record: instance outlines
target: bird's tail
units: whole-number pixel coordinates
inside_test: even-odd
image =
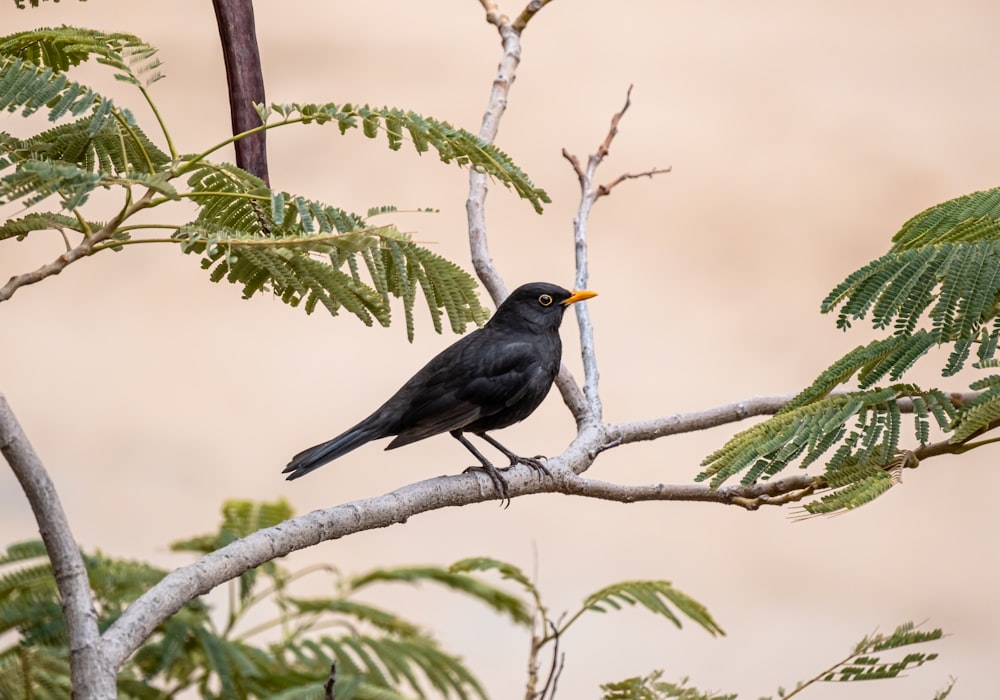
[[[288,474],[287,480],[293,480],[303,476],[333,460],[338,458],[368,442],[386,436],[378,427],[371,426],[371,420],[366,420],[332,439],[309,448],[295,455],[282,472]]]

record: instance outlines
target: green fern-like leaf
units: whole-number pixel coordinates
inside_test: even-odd
[[[371,228],[363,217],[304,198],[268,190],[261,180],[233,166],[200,163],[190,169],[191,198],[203,208],[197,219],[174,234],[185,252],[199,254],[213,282],[223,280],[242,285],[244,298],[268,291],[292,306],[302,304],[309,314],[320,304],[335,316],[344,308],[367,324],[389,325],[391,318],[390,295],[403,299],[408,337],[412,340],[417,286],[423,291],[435,330],[442,332],[442,311],[447,314],[453,331],[462,333],[468,324],[485,321],[486,312],[479,303],[474,279],[459,267],[432,252],[409,241],[406,236],[391,226]]]
[[[410,583],[434,582],[456,592],[461,593],[486,604],[495,611],[508,615],[514,622],[524,625],[530,624],[531,617],[526,605],[522,599],[465,572],[460,569],[453,571],[447,568],[428,566],[424,567],[399,567],[387,569],[377,569],[350,580],[350,591],[356,591],[375,583],[403,582]]]
[[[170,546],[171,551],[187,551],[199,553],[209,553],[225,546],[236,540],[263,529],[272,527],[292,517],[294,512],[288,502],[282,499],[271,502],[263,502],[240,499],[231,499],[224,503],[222,509],[222,522],[217,533],[174,542]]]
[[[0,178],[0,204],[14,203],[19,200],[25,208],[32,207],[52,195],[58,195],[63,209],[75,209],[86,203],[92,191],[100,185],[103,176],[71,164],[35,161],[29,161],[22,164],[12,173]]]
[[[9,111],[21,110],[22,116],[27,116],[47,107],[49,120],[54,121],[68,113],[77,116],[95,109],[101,104],[111,104],[108,100],[82,84],[70,80],[64,75],[56,72],[51,68],[43,68],[31,62],[3,55],[0,59],[0,108]]]
[[[1000,375],[993,374],[983,378],[969,385],[972,390],[981,392],[971,401],[961,408],[954,422],[954,431],[949,440],[953,443],[961,443],[968,440],[1000,419]]]
[[[18,698],[31,698],[31,700],[57,700],[70,697],[73,691],[71,682],[68,649],[63,647],[31,646],[25,645],[13,648],[7,653],[0,655],[0,697],[13,699]]]
[[[534,584],[520,568],[510,563],[487,557],[475,557],[461,560],[451,565],[449,571],[455,573],[466,573],[488,571],[497,571],[503,579],[515,581],[534,596],[538,593],[537,588]]]
[[[817,379],[784,407],[781,412],[792,411],[824,397],[839,386],[846,383],[857,373],[860,388],[869,388],[888,375],[892,381],[897,381],[917,360],[939,342],[939,333],[921,330],[911,335],[896,335],[873,341],[864,346],[859,346],[842,357],[821,373]]]
[[[929,325],[925,339],[934,338],[937,343],[956,343],[956,347],[944,369],[944,375],[954,374],[963,366],[974,343],[980,341],[980,331],[996,317],[1000,302],[1000,188],[963,196],[928,209],[907,222],[895,237],[893,246],[888,253],[852,274],[833,290],[822,303],[822,310],[826,313],[839,307],[838,326],[846,328],[854,321],[870,316],[875,328],[892,328],[897,335],[912,336],[921,324]],[[894,368],[907,368],[898,363]]]
[[[14,162],[35,160],[65,162],[75,164],[85,170],[111,175],[127,175],[135,173],[155,174],[169,161],[169,157],[153,144],[128,114],[122,114],[119,119],[106,119],[95,128],[95,119],[93,115],[51,128],[24,140],[12,139],[0,145],[9,154]]]
[[[867,465],[866,469],[871,474],[848,483],[816,500],[803,504],[803,510],[812,515],[829,514],[840,511],[853,509],[869,503],[886,492],[892,485],[892,479],[890,474],[876,465]],[[839,475],[842,481],[844,475]]]
[[[746,471],[741,482],[747,485],[761,478],[770,478],[801,457],[799,465],[803,469],[816,461],[837,443],[841,445],[829,462],[828,472],[844,465],[870,462],[886,466],[896,455],[901,437],[902,417],[897,403],[899,399],[920,396],[941,429],[951,428],[953,410],[946,396],[936,390],[925,392],[912,385],[900,384],[881,389],[829,395],[803,404],[799,403],[737,434],[724,446],[703,461],[704,471],[698,475],[697,480],[709,479],[714,489],[734,475]],[[925,440],[926,429],[915,423],[914,431],[918,440]],[[847,423],[856,418],[855,430],[847,433]]]
[[[889,635],[877,634],[866,637],[854,648],[856,656],[847,663],[840,665],[823,677],[824,681],[846,682],[851,681],[893,678],[938,658],[938,653],[909,652],[903,658],[896,661],[884,661],[876,654],[908,646],[935,641],[943,637],[943,633],[940,629],[924,632],[917,629],[913,623],[906,623],[899,626]]]
[[[370,625],[384,632],[401,637],[412,637],[422,634],[420,628],[392,613],[377,607],[341,598],[325,598],[303,599],[293,597],[285,599],[288,604],[299,616],[320,614],[322,613],[351,618],[353,621]]]
[[[472,168],[490,176],[531,203],[537,212],[542,213],[542,205],[551,201],[544,190],[537,188],[509,156],[494,145],[486,143],[474,135],[440,120],[393,108],[355,107],[349,104],[273,104],[268,108],[257,107],[261,117],[271,125],[297,121],[319,124],[336,123],[341,134],[360,125],[364,134],[370,138],[376,138],[380,131],[385,133],[390,149],[399,151],[405,133],[419,154],[433,147],[442,161]],[[270,120],[277,115],[278,121]]]
[[[328,671],[330,660],[336,660],[339,681],[342,673],[362,675],[369,685],[387,690],[407,687],[419,697],[429,697],[428,688],[437,691],[434,697],[467,699],[475,697],[486,698],[485,691],[459,659],[442,651],[434,640],[425,636],[401,638],[355,635],[336,638],[324,637],[304,655],[298,658],[311,666]]]
[[[20,59],[62,73],[93,58],[98,62],[113,68],[117,79],[140,86],[160,78],[159,63],[155,58],[156,49],[132,34],[110,33],[74,27],[63,26],[56,28],[42,28],[11,34],[0,39],[0,56]]]
[[[701,626],[712,635],[726,635],[721,627],[717,624],[703,605],[674,587],[670,582],[655,580],[651,581],[625,581],[610,585],[588,596],[584,602],[584,608],[598,612],[605,612],[608,608],[619,610],[624,605],[640,605],[652,612],[668,619],[678,627],[682,626],[679,618],[671,608],[671,604],[681,613]]]
[[[663,673],[660,669],[645,676],[637,676],[616,682],[601,684],[601,690],[605,692],[601,700],[667,700],[671,699],[686,700],[736,700],[737,694],[718,694],[710,692],[702,692],[688,684],[689,678],[682,678],[677,684],[661,680]]]

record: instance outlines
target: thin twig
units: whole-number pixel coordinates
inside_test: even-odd
[[[500,13],[498,5],[494,0],[480,0],[481,3],[486,12],[486,16],[487,22],[496,26],[499,28],[505,23],[509,23],[509,19]]]
[[[670,170],[652,169],[638,175],[624,174],[607,186],[593,187],[597,168],[609,153],[613,141],[618,132],[619,123],[631,104],[631,84],[627,91],[624,106],[612,117],[608,132],[594,154],[589,156],[586,167],[582,166],[579,159],[564,147],[561,154],[571,165],[579,180],[581,193],[579,206],[573,222],[576,264],[576,276],[574,287],[587,288],[589,281],[589,271],[587,241],[587,226],[592,208],[598,198],[609,193],[614,186],[627,179],[644,175],[651,176]],[[593,330],[587,306],[579,303],[575,309],[580,329],[581,351],[585,375],[583,392],[586,399],[587,416],[574,412],[578,425],[589,417],[599,422],[602,417],[602,406],[598,390],[599,378]]]
[[[625,173],[606,185],[599,185],[595,193],[595,198],[608,195],[614,187],[626,180],[631,179],[636,179],[644,177],[652,178],[654,175],[670,173],[672,169],[669,165],[667,168],[654,168],[638,173]]]
[[[550,2],[550,0],[531,0],[513,23],[513,27],[515,31],[520,32],[524,29],[537,12]]]
[[[541,700],[545,700],[547,694],[550,700],[555,699],[556,686],[563,667],[564,655],[560,655],[559,649],[560,633],[554,622],[547,620],[551,630],[551,634],[545,638],[553,640],[552,662],[546,682],[540,695]]]
[[[716,489],[704,484],[669,484],[627,485],[588,479],[573,474],[561,477],[558,490],[562,493],[625,503],[649,501],[670,501],[703,502],[737,506],[752,511],[764,505],[780,505],[806,497],[818,488],[816,477],[805,474],[743,486],[722,486]]]
[[[66,251],[54,260],[33,271],[13,276],[0,290],[0,302],[8,300],[21,287],[39,282],[51,276],[60,274],[68,265],[91,254],[98,244],[108,239],[116,232],[119,225],[138,211],[146,207],[152,199],[154,194],[154,190],[148,190],[142,198],[126,206],[114,217],[98,231],[84,238],[79,245]]]
[[[669,435],[692,432],[707,429],[757,416],[773,415],[792,399],[795,395],[754,397],[700,411],[673,415],[642,421],[610,425],[606,427],[607,438],[612,446],[640,441],[654,440]],[[934,443],[918,449],[917,457],[922,458],[946,452],[961,451],[962,445]],[[980,392],[956,392],[948,395],[950,399],[957,407],[966,404],[978,396]],[[913,401],[906,396],[897,401],[901,413],[913,413]],[[838,391],[831,394],[844,393]]]

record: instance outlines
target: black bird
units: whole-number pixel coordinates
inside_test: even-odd
[[[550,474],[539,459],[518,456],[485,433],[525,420],[543,401],[553,382],[561,363],[561,340],[558,333],[565,310],[571,304],[596,296],[591,290],[569,291],[551,283],[529,283],[514,290],[485,325],[462,338],[434,357],[375,412],[337,437],[296,454],[284,470],[292,481],[372,440],[396,435],[385,449],[392,449],[448,431],[478,459],[482,466],[469,468],[487,472],[502,499],[509,500],[507,481],[462,433],[474,433],[500,451],[510,460],[510,466],[522,463],[543,474]]]

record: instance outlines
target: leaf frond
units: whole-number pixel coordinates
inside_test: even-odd
[[[385,134],[390,150],[399,150],[405,135],[419,154],[434,148],[443,163],[452,163],[485,173],[529,202],[538,213],[542,213],[542,205],[551,201],[545,191],[536,187],[508,155],[494,145],[488,144],[466,130],[454,127],[446,122],[395,108],[326,104],[274,104],[265,109],[258,106],[258,111],[264,120],[271,124],[287,123],[294,120],[318,124],[335,123],[342,134],[360,125],[364,134],[373,139],[381,132]],[[271,121],[272,116],[278,117],[278,121]]]
[[[0,143],[0,150],[9,154],[13,163],[36,160],[71,163],[89,171],[110,175],[152,174],[160,172],[169,161],[169,157],[152,142],[126,112],[115,119],[103,119],[98,123],[94,115],[56,126],[23,140],[13,139]]]
[[[79,219],[56,213],[47,212],[45,213],[31,213],[20,219],[9,219],[0,226],[0,240],[11,238],[21,241],[30,233],[37,231],[50,230],[68,230],[80,232]]]
[[[953,443],[961,443],[966,441],[990,427],[1000,419],[1000,375],[991,374],[969,385],[972,390],[981,392],[975,398],[960,409],[954,419],[954,431],[948,440]]]
[[[683,678],[675,683],[661,680],[663,673],[660,669],[644,676],[638,676],[615,682],[602,684],[600,689],[605,692],[601,700],[668,700],[672,699],[685,700],[736,700],[737,694],[719,694],[712,692],[703,692],[689,685],[689,678]]]
[[[110,33],[76,27],[63,26],[54,28],[40,28],[7,35],[0,40],[0,56],[19,58],[60,74],[93,58],[98,62],[114,69],[116,78],[136,85],[143,85],[143,76],[148,77],[147,84],[159,77],[159,62],[155,59],[156,49],[133,35],[122,33]]]
[[[467,573],[460,570],[453,571],[447,568],[429,566],[425,567],[399,567],[388,569],[377,569],[352,579],[349,584],[351,590],[355,591],[375,583],[403,582],[414,584],[424,582],[433,582],[482,602],[497,612],[505,614],[518,624],[526,625],[530,623],[531,618],[526,605],[522,599]]]
[[[583,603],[585,609],[603,613],[609,609],[620,610],[625,605],[640,605],[648,610],[669,620],[679,628],[683,625],[671,607],[672,604],[679,612],[698,624],[713,636],[726,634],[711,616],[705,606],[676,588],[669,581],[655,580],[619,582],[601,589],[588,596]]]
[[[939,640],[944,636],[940,628],[926,632],[921,631],[912,623],[906,623],[896,628],[891,634],[876,634],[865,637],[855,646],[853,658],[830,671],[822,680],[829,682],[846,682],[864,680],[895,678],[902,674],[925,664],[938,658],[938,653],[909,652],[901,659],[894,661],[884,661],[881,657],[881,653],[904,647]]]
[[[897,384],[888,387],[830,395],[787,409],[737,434],[719,450],[707,457],[701,465],[706,468],[697,476],[698,480],[710,479],[714,489],[735,474],[746,471],[740,483],[747,484],[773,476],[801,457],[799,467],[806,468],[835,445],[840,444],[828,465],[827,473],[848,464],[873,462],[885,466],[895,457],[899,447],[902,419],[898,404],[898,399],[920,397],[927,409],[924,422],[933,416],[942,430],[951,428],[954,409],[940,390],[924,391],[913,385]],[[928,428],[917,421],[913,429],[918,440],[924,439]],[[855,429],[848,433],[848,421],[856,419]]]
[[[922,326],[940,342],[957,344],[942,373],[946,376],[956,373],[965,363],[973,344],[982,340],[979,332],[996,317],[1000,302],[1000,188],[959,197],[926,210],[909,220],[894,238],[894,245],[886,254],[851,274],[825,298],[820,308],[827,313],[839,307],[837,327],[847,328],[854,321],[870,317],[874,328],[892,328],[896,335],[911,336]]]

